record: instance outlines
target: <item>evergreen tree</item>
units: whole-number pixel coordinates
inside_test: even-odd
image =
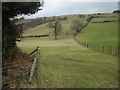
[[[15,16],[25,14],[25,15],[30,14],[28,15],[33,14],[41,9],[38,7],[41,7],[43,4],[43,2],[3,2],[2,5],[2,53],[3,59],[7,58],[10,52],[11,51],[12,51],[17,47],[16,45],[16,41],[19,41],[16,39],[20,38],[22,31],[22,24],[20,25],[15,25],[14,22],[11,21],[11,18],[14,18]]]

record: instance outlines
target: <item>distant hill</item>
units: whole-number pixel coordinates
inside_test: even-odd
[[[68,15],[56,16],[48,17],[44,17],[32,19],[26,19],[22,20],[22,22],[24,25],[24,30],[28,30],[29,29],[37,26],[40,25],[50,22],[52,22],[58,20],[65,20],[70,19],[76,17],[82,17],[80,18],[87,16],[83,14],[74,14],[72,15]]]
[[[103,13],[99,13],[101,14],[98,13],[94,14],[79,14],[65,15],[57,16],[47,17],[43,17],[32,19],[25,19],[20,22],[24,24],[23,30],[24,28],[24,31],[34,28],[37,26],[39,26],[47,23],[56,21],[57,20],[62,21],[62,23],[68,22],[67,24],[75,19],[77,19],[83,22],[84,20],[85,22],[84,18],[85,20],[88,16],[92,15],[97,18],[98,16],[98,18],[101,17],[116,17],[113,12],[113,14],[105,13],[107,14]],[[65,28],[67,28],[66,26]]]
[[[53,17],[44,17],[33,19],[28,19],[23,21],[24,25],[24,30],[26,30],[30,28],[36,27],[36,26],[50,22],[58,20],[67,20],[67,17],[66,16],[62,17],[58,17],[60,16],[56,17],[55,16]]]

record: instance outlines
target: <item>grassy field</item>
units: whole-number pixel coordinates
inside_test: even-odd
[[[80,34],[76,36],[76,38],[82,41],[88,42],[99,43],[103,42],[104,43],[108,43],[114,45],[114,46],[118,44],[118,22],[111,22],[109,23],[94,23],[96,24],[91,23],[85,28],[82,30]]]
[[[95,22],[106,21],[118,20],[118,17],[108,17],[104,18],[96,18],[92,19],[92,22]]]
[[[73,38],[69,38],[57,40],[53,40],[48,38],[27,38],[29,39],[25,39],[20,43],[18,43],[19,47],[22,47],[23,51],[29,53],[35,49],[38,45],[41,49],[40,48],[42,64],[43,71],[42,69],[43,81],[43,85],[42,87],[53,88],[96,88],[101,88],[99,87],[105,88],[103,87],[108,88],[113,87],[111,88],[117,87],[117,69],[118,71],[117,62],[117,57],[112,56],[94,51],[88,49],[79,45]],[[41,86],[39,82],[37,87],[41,87]],[[38,71],[40,70],[38,66]],[[38,80],[40,79],[39,77]]]
[[[76,39],[80,42],[85,42],[89,44],[93,44],[97,46],[98,45],[102,47],[103,44],[105,48],[105,52],[107,52],[108,45],[109,47],[110,45],[114,54],[115,52],[115,51],[118,46],[118,22],[111,22],[109,23],[90,23],[87,27],[82,30],[80,34],[76,36]]]
[[[28,38],[24,39],[19,43],[16,44],[21,48],[23,52],[29,53],[31,52],[38,46],[40,47],[42,66],[42,85],[41,87],[40,80],[40,67],[38,64],[38,78],[37,85],[38,87],[49,88],[111,88],[118,87],[118,57],[107,54],[94,51],[80,45],[75,41],[71,35],[75,32],[69,28],[73,19],[78,19],[78,17],[73,18],[73,16],[70,17],[72,18],[61,22],[64,28],[63,29],[60,35],[58,40],[54,40],[53,36],[52,32],[53,33],[52,29],[48,29],[46,24],[38,26],[29,30],[24,33],[24,36],[31,35],[46,34],[50,34],[50,36],[49,37],[39,38]],[[116,46],[118,41],[117,38],[117,33],[118,33],[117,29],[117,25],[116,21],[111,23],[105,23],[89,24],[80,34],[75,37],[79,41],[84,41],[89,43],[93,43],[98,44],[96,43],[107,44],[111,44],[112,46]],[[83,20],[79,20],[85,22],[85,17]],[[68,37],[65,33],[69,33]],[[112,26],[111,28],[109,27]]]

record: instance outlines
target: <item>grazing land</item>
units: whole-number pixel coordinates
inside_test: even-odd
[[[92,19],[92,22],[95,22],[106,21],[118,20],[118,17],[108,17],[104,18],[96,18]]]
[[[62,24],[63,28],[62,32],[60,33],[57,40],[56,41],[53,37],[53,30],[47,27],[47,23],[37,26],[26,31],[25,31],[23,36],[36,35],[43,35],[47,34],[51,36],[47,37],[31,38],[27,38],[23,39],[20,43],[17,43],[20,48],[21,48],[23,52],[29,53],[32,52],[38,45],[40,48],[41,57],[42,65],[42,84],[41,86],[40,75],[40,67],[38,64],[37,75],[37,87],[50,88],[113,88],[118,87],[118,57],[105,53],[95,51],[83,46],[77,43],[73,37],[73,35],[75,31],[70,28],[72,21],[76,19],[83,23],[87,22],[86,18],[89,16],[87,14],[84,18],[80,18],[76,15],[69,15],[69,16],[68,20],[63,20],[59,22]],[[89,43],[109,45],[109,44],[113,46],[114,47],[116,47],[118,43],[118,38],[117,40],[118,35],[117,26],[118,26],[117,22],[109,22],[105,23],[89,23],[80,33],[75,36],[76,40]],[[101,21],[100,18],[93,18],[93,20],[98,21],[96,20]],[[112,14],[112,16],[116,16],[116,14]],[[106,15],[103,16],[107,16],[107,13]]]
[[[85,28],[81,31],[81,34],[78,34],[76,37],[77,40],[81,42],[85,42],[89,44],[93,44],[97,46],[97,45],[102,46],[103,44],[107,53],[107,47],[110,46],[111,46],[113,53],[115,53],[115,51],[118,46],[118,22],[106,22],[104,23],[91,23]],[[101,21],[106,19],[104,18],[96,18],[91,21],[95,21],[93,20],[97,21],[95,20]],[[107,20],[111,20],[110,18],[108,19],[107,17]],[[116,20],[115,18],[114,20]]]

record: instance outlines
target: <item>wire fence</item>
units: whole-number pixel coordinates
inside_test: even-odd
[[[75,41],[82,46],[86,47],[92,50],[93,50],[100,52],[105,53],[112,55],[114,55],[118,56],[119,54],[119,46],[114,47],[111,45],[110,44],[108,45],[97,44],[84,42],[82,41],[78,41],[74,36]]]
[[[30,53],[30,55],[35,54],[35,58],[33,59],[28,60],[20,62],[24,64],[25,63],[31,62],[33,64],[29,66],[27,65],[28,66],[23,65],[20,67],[19,68],[19,63],[16,62],[12,63],[6,63],[8,64],[4,67],[2,67],[2,73],[4,73],[4,77],[2,81],[3,83],[3,88],[8,86],[13,87],[11,88],[17,87],[17,88],[21,86],[19,85],[23,82],[21,81],[26,75],[27,79],[26,79],[28,83],[28,84],[32,84],[33,79],[32,79],[34,75],[35,77],[35,69],[36,71],[38,64],[37,66],[38,62],[39,62],[41,66],[39,67],[41,68],[40,71],[41,69],[40,73],[41,77],[40,75],[41,81],[39,82],[42,82],[42,66],[40,60],[40,49],[38,46],[34,51]],[[10,73],[12,74],[9,74],[7,73],[12,71],[14,74]],[[6,77],[5,75],[6,72]],[[14,85],[17,84],[16,86]]]

